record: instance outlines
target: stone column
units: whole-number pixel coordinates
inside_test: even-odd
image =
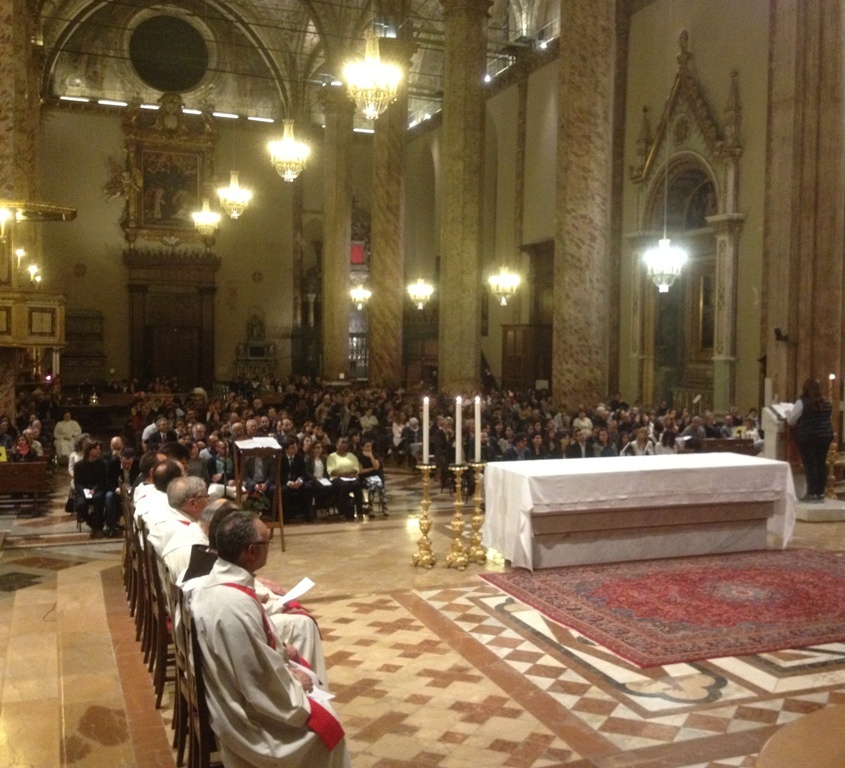
[[[351,211],[352,206],[350,180],[353,119],[355,106],[340,89],[333,89],[327,98],[325,114],[324,158],[324,207],[322,265],[322,377],[329,380],[336,380],[342,372],[345,376],[349,366],[349,315]]]
[[[726,413],[735,401],[735,383],[737,296],[737,257],[739,237],[745,215],[736,213],[707,217],[707,221],[713,229],[716,237],[716,292],[713,361],[713,410],[718,413]]]
[[[40,106],[37,64],[32,54],[31,36],[33,28],[25,0],[0,0],[0,102],[5,106],[0,113],[0,198],[15,200],[28,199],[36,167],[36,141]]]
[[[638,390],[628,396],[648,402],[653,399],[654,387],[654,287],[652,281],[645,276],[642,264],[642,256],[648,248],[652,247],[659,234],[652,232],[637,232],[626,235],[630,245],[632,256],[628,278],[632,296],[629,324],[628,361],[629,380],[638,382]],[[620,340],[620,345],[625,343]]]
[[[613,108],[615,57],[608,54],[616,49],[616,4],[591,0],[561,0],[561,23],[559,97],[559,127],[557,161],[557,206],[554,278],[555,292],[552,345],[553,396],[556,402],[573,407],[580,403],[596,403],[606,396],[608,387],[610,316],[608,312],[611,282],[611,207],[613,136]]]
[[[403,234],[404,226],[404,150],[407,125],[407,78],[413,47],[401,40],[383,39],[379,41],[381,58],[402,68],[404,75],[397,98],[376,121],[373,148],[373,180],[372,199],[370,283],[373,295],[369,303],[369,381],[373,386],[392,388],[399,386],[404,379],[403,360],[403,319],[405,284]]]
[[[486,61],[486,22],[491,0],[442,0],[445,27],[444,80],[440,197],[442,214],[441,243],[439,339],[438,351],[439,387],[444,390],[470,392],[480,385],[480,353],[481,239],[485,101],[482,87]]]
[[[766,352],[768,377],[772,379],[773,389],[783,399],[795,399],[805,378],[811,376],[825,380],[831,371],[841,380],[843,369],[843,262],[845,258],[845,106],[843,102],[843,4],[829,0],[773,0],[771,9],[769,69],[770,80],[764,248],[764,312],[762,345]],[[776,341],[774,329],[778,328],[789,340]]]

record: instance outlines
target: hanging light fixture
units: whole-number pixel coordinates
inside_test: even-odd
[[[230,183],[228,187],[220,187],[217,191],[220,201],[221,208],[227,213],[231,219],[237,219],[242,215],[251,200],[252,192],[245,188],[240,187],[238,179],[239,175],[238,171],[232,170],[230,173]]]
[[[402,77],[402,68],[380,61],[378,38],[373,29],[365,31],[365,54],[363,59],[347,63],[343,72],[343,78],[347,86],[347,93],[368,120],[376,120],[397,97],[398,87]]]
[[[198,233],[206,237],[213,235],[218,228],[221,216],[216,212],[210,210],[208,198],[204,198],[202,210],[191,214],[194,221],[195,227]]]
[[[293,129],[294,120],[284,119],[283,136],[281,140],[270,142],[268,146],[271,154],[271,161],[279,174],[287,182],[293,182],[306,166],[307,160],[310,154],[310,147],[306,144],[295,139]]]
[[[494,296],[499,302],[501,306],[507,306],[508,299],[512,298],[521,283],[521,279],[519,275],[508,270],[504,265],[498,273],[491,275],[488,279],[491,291]]]
[[[416,281],[407,286],[407,290],[410,297],[419,310],[423,309],[425,305],[430,299],[434,291],[434,286],[419,277]]]
[[[362,284],[359,284],[352,287],[349,292],[352,300],[358,310],[362,310],[367,304],[373,293]]]
[[[683,266],[687,260],[687,253],[677,246],[672,246],[667,234],[668,210],[669,152],[669,128],[671,105],[667,99],[663,138],[665,149],[664,189],[663,236],[658,242],[657,246],[646,251],[643,255],[643,262],[647,273],[658,288],[659,293],[667,293],[670,287],[681,273]],[[672,12],[672,7],[670,1],[670,20]]]

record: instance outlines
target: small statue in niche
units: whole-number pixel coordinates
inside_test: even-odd
[[[262,319],[257,314],[252,316],[247,325],[247,336],[250,341],[263,341],[265,337],[265,325]]]

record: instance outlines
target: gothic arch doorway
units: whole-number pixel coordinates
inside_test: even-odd
[[[686,250],[689,258],[681,275],[667,293],[661,294],[651,287],[646,290],[643,336],[648,353],[644,381],[643,394],[654,403],[665,401],[679,411],[684,408],[697,412],[713,407],[715,318],[716,311],[716,234],[707,219],[719,210],[716,185],[708,168],[696,156],[684,155],[673,159],[654,182],[645,220],[649,229],[662,232],[664,215],[664,173],[669,172],[668,193],[665,209],[668,237]]]

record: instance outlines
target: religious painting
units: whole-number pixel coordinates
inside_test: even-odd
[[[124,113],[123,126],[126,164],[112,186],[115,194],[127,198],[121,223],[127,240],[133,248],[138,239],[162,242],[167,238],[183,242],[203,239],[196,231],[191,214],[201,208],[204,197],[210,196],[209,182],[214,176],[213,162],[217,133],[210,111],[186,115],[180,94],[166,93],[159,98],[157,111],[142,109],[138,103],[133,105]]]
[[[193,228],[191,213],[201,207],[201,181],[200,177],[201,161],[200,153],[153,150],[145,150],[141,152],[143,188],[141,211],[141,226],[152,228]]]

